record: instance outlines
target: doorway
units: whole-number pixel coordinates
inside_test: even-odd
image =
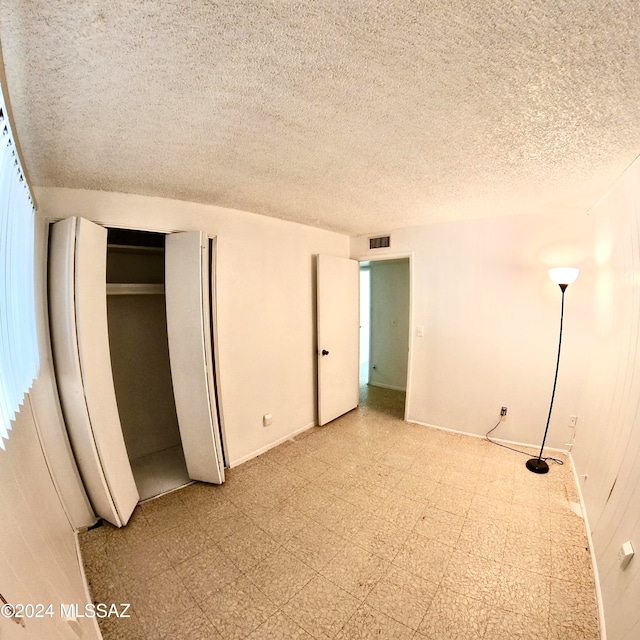
[[[372,409],[401,418],[405,417],[408,369],[410,313],[410,266],[408,257],[393,259],[360,262],[360,403]]]

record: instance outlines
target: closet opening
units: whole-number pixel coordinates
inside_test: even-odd
[[[114,388],[123,435],[136,486],[142,501],[190,483],[179,430],[170,368],[165,295],[165,234],[150,232],[107,228],[107,321]]]
[[[69,439],[87,495],[96,514],[118,527],[126,525],[137,503],[196,481],[217,484],[224,483],[224,437],[218,395],[215,284],[215,239],[210,239],[201,231],[159,233],[108,228],[81,217],[74,216],[51,223],[49,238],[48,299],[52,352],[60,403]]]

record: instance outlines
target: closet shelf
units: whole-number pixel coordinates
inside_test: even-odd
[[[107,295],[162,295],[166,292],[163,284],[131,283],[106,283],[106,291]]]

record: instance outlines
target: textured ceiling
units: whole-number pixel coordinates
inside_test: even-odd
[[[587,212],[640,151],[640,4],[635,0],[467,0],[438,2],[349,0],[145,0],[0,0],[0,29],[9,93],[26,166],[33,184],[148,194],[221,205],[356,234],[438,221],[511,214]]]

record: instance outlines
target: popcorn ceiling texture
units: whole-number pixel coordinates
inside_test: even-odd
[[[162,196],[241,209],[353,234],[370,233],[438,221],[511,214],[587,212],[637,155],[640,145],[640,4],[633,0],[521,0],[467,0],[426,3],[409,0],[267,0],[175,1],[145,0],[0,0],[0,31],[10,98],[27,169],[34,185],[79,188]]]

